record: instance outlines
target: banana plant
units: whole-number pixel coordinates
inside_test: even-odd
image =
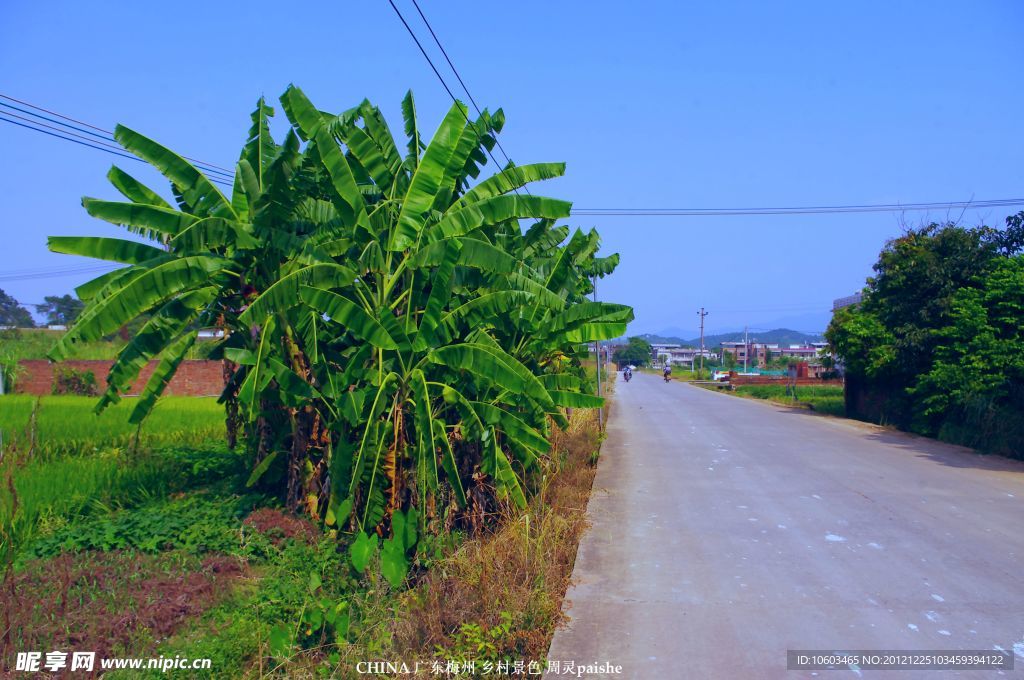
[[[500,110],[471,119],[465,106],[456,101],[428,142],[422,132],[411,93],[401,102],[406,140],[396,142],[381,112],[367,101],[339,114],[325,113],[292,85],[280,99],[291,128],[279,145],[268,132],[272,110],[261,98],[236,168],[230,199],[185,158],[121,125],[114,135],[123,146],[156,167],[171,183],[173,204],[116,167],[108,177],[128,201],[83,200],[89,214],[125,227],[135,238],[51,237],[49,247],[58,252],[96,257],[126,265],[79,288],[88,307],[50,355],[59,359],[73,343],[101,337],[142,316],[146,324],[118,355],[97,410],[118,400],[150,359],[160,361],[131,415],[137,423],[150,411],[203,326],[225,330],[211,356],[224,360],[227,382],[222,396],[230,423],[240,425],[251,457],[250,483],[274,488],[288,504],[336,528],[358,532],[361,552],[374,531],[391,537],[381,554],[396,575],[419,534],[474,517],[485,518],[497,502],[525,506],[537,461],[549,453],[551,424],[564,424],[564,407],[597,407],[580,367],[580,348],[589,341],[622,335],[633,312],[626,306],[586,301],[594,278],[612,273],[618,257],[598,258],[599,236],[556,224],[569,215],[570,202],[520,192],[527,184],[563,175],[564,163],[508,166],[477,182],[505,118]]]

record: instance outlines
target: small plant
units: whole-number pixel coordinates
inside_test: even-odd
[[[507,611],[501,611],[500,616],[501,622],[491,627],[487,627],[474,623],[463,623],[454,634],[452,643],[448,648],[437,646],[435,652],[438,658],[462,663],[473,661],[478,663],[485,662],[495,663],[508,660],[506,655],[502,655],[500,651],[507,647],[508,638],[513,627],[513,616]]]
[[[309,573],[306,598],[302,610],[297,631],[291,626],[279,624],[271,629],[269,637],[271,655],[281,659],[289,659],[296,645],[304,649],[321,648],[326,644],[340,644],[347,641],[350,623],[349,603],[344,599],[338,600],[328,595],[325,589],[319,572],[315,570]]]
[[[13,392],[24,369],[13,354],[9,351],[0,355],[0,394],[5,394]]]
[[[52,394],[56,395],[97,396],[98,390],[96,378],[92,371],[80,371],[68,366],[59,364],[55,367]]]

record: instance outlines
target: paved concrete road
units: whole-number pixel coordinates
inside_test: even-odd
[[[1024,674],[1024,464],[980,456],[967,450],[866,425],[738,398],[639,374],[629,383],[619,381],[588,515],[592,524],[581,544],[566,607],[571,623],[556,634],[548,656],[550,660],[620,664],[625,678],[763,678],[854,677],[850,671],[786,671],[786,649],[1004,649],[1016,652],[1016,678]],[[998,672],[853,671],[868,678],[998,677]]]

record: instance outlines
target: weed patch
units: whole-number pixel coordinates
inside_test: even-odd
[[[202,494],[196,494],[187,497],[158,502],[136,509],[123,511],[73,523],[34,541],[23,550],[19,560],[23,563],[31,559],[57,555],[62,552],[77,552],[91,550],[109,551],[129,549],[149,553],[178,549],[194,554],[237,551],[240,541],[239,528],[242,518],[261,498],[254,496],[219,498],[209,498]]]
[[[172,447],[133,454],[125,450],[113,449],[91,455],[53,460],[32,460],[12,470],[12,481],[17,493],[17,513],[11,518],[12,505],[9,487],[0,484],[0,522],[11,530],[9,539],[19,547],[39,533],[46,534],[70,527],[79,518],[95,514],[108,514],[117,509],[133,507],[199,486],[221,483],[229,488],[238,485],[231,478],[242,470],[239,454],[219,445],[199,449]],[[0,465],[0,472],[7,473],[4,465]],[[5,465],[14,465],[13,458]]]

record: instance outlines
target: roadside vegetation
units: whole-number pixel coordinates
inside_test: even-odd
[[[790,391],[784,384],[778,385],[740,385],[729,388],[725,386],[704,385],[707,389],[717,390],[741,397],[765,400],[787,406],[802,408],[829,415],[842,417],[846,415],[842,385],[801,385]]]
[[[1005,230],[986,227],[968,228],[953,224],[934,224],[910,231],[886,244],[863,293],[863,303],[837,310],[826,336],[836,354],[845,362],[848,409],[851,415],[989,452],[1018,457],[1024,456],[1024,259],[1024,212],[1007,218]]]
[[[47,355],[57,362],[131,327],[97,399],[4,397],[3,427],[10,432],[0,462],[0,554],[5,598],[3,652],[96,639],[95,650],[214,658],[212,676],[351,675],[350,662],[408,654],[440,660],[542,659],[560,612],[599,446],[594,367],[587,364],[587,343],[622,336],[633,312],[628,306],[589,301],[595,279],[613,273],[619,256],[597,257],[599,234],[559,225],[571,204],[520,190],[531,182],[561,176],[563,163],[510,166],[474,184],[505,121],[500,110],[472,120],[463,104],[454,105],[431,140],[420,129],[411,92],[402,103],[405,139],[394,140],[379,110],[365,101],[340,114],[326,114],[292,86],[281,99],[292,128],[280,144],[268,134],[273,109],[259,100],[229,197],[184,159],[154,141],[119,125],[117,141],[170,179],[175,199],[169,201],[116,167],[107,176],[128,201],[83,200],[87,212],[151,241],[51,236],[50,249],[124,264],[76,290],[87,306]],[[160,396],[182,360],[194,350],[199,328],[218,328],[224,335],[206,344],[210,358],[223,362],[228,385],[218,401]],[[123,396],[150,359],[159,362],[139,398]],[[158,602],[166,590],[183,605],[171,611]],[[115,631],[107,619],[116,611],[129,611]]]
[[[561,603],[573,566],[600,445],[595,409],[575,410],[566,429],[553,434],[551,455],[543,461],[544,481],[523,512],[506,505],[483,533],[457,530],[431,540],[418,550],[408,588],[392,586],[380,573],[380,554],[370,557],[370,568],[358,571],[340,542],[310,521],[286,512],[275,499],[248,489],[235,454],[213,440],[200,449],[166,447],[122,457],[116,452],[84,455],[19,468],[16,476],[21,517],[36,516],[32,530],[19,534],[14,567],[4,595],[12,643],[17,649],[89,647],[103,654],[208,657],[214,660],[209,677],[274,675],[347,677],[356,661],[377,658],[419,659],[423,661],[543,659],[561,614]]]

